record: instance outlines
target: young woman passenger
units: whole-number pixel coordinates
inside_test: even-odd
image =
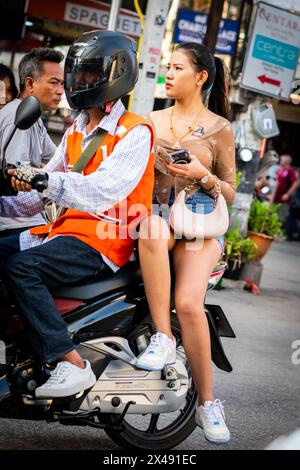
[[[209,441],[217,443],[226,442],[230,439],[230,434],[225,422],[224,408],[219,399],[214,399],[213,390],[211,352],[209,328],[204,309],[204,299],[210,275],[223,252],[224,238],[203,240],[192,249],[187,249],[187,241],[183,239],[177,241],[166,219],[155,214],[142,222],[140,228],[139,255],[146,293],[154,325],[157,332],[151,339],[149,346],[138,358],[137,367],[145,368],[149,370],[158,370],[176,361],[176,345],[172,334],[170,316],[170,300],[171,282],[169,256],[171,251],[175,274],[175,308],[180,325],[184,348],[198,393],[198,401],[196,409],[196,422],[204,431],[205,436]],[[235,161],[233,132],[228,117],[228,107],[224,68],[221,60],[213,56],[207,47],[194,43],[181,43],[174,49],[168,68],[166,79],[166,93],[168,98],[176,100],[174,106],[159,111],[151,112],[149,116],[156,134],[156,146],[161,146],[170,152],[180,148],[189,150],[192,161],[188,164],[177,164],[165,165],[169,175],[157,172],[155,194],[158,203],[171,206],[177,193],[187,185],[190,180],[197,180],[199,187],[197,191],[187,202],[191,204],[202,204],[206,213],[212,212],[215,192],[219,187],[227,203],[232,203],[235,195]],[[162,234],[159,238],[150,236],[158,233]]]

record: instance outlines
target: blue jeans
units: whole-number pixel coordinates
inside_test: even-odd
[[[207,214],[213,211],[213,206],[214,200],[202,190],[200,188],[192,197],[187,199],[186,203],[191,211]],[[159,210],[159,206],[157,205],[157,201],[154,201],[153,213],[161,215],[168,223],[169,215],[169,211],[164,209],[165,210]],[[175,200],[175,195],[173,189],[170,196],[169,205],[170,208],[172,206]],[[222,249],[222,254],[223,256],[224,244],[224,237],[222,236],[217,238],[217,240],[220,244]]]
[[[65,322],[56,307],[50,292],[51,288],[81,281],[87,277],[100,274],[106,277],[113,272],[104,262],[100,254],[95,250],[78,239],[70,236],[60,236],[41,245],[24,251],[20,251],[18,234],[0,239],[0,266],[5,283],[11,292],[18,305],[23,317],[26,332],[34,353],[44,362],[53,362],[75,348],[74,344],[69,336]]]

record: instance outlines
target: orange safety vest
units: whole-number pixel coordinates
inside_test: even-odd
[[[130,259],[134,246],[134,238],[131,233],[136,234],[136,228],[142,218],[151,214],[152,206],[152,197],[154,182],[154,156],[151,151],[146,169],[136,188],[123,201],[103,213],[123,221],[120,225],[96,218],[93,214],[69,208],[55,223],[29,229],[32,235],[48,235],[49,240],[58,235],[65,235],[74,236],[95,249],[119,266],[123,265]],[[121,137],[118,132],[114,135],[106,135],[100,147],[84,169],[83,174],[88,175],[96,171],[102,163],[103,159],[109,156],[118,142],[125,137],[132,128],[138,125],[148,125],[152,135],[151,144],[152,149],[154,136],[152,127],[140,116],[128,112],[122,115],[118,122],[119,129],[123,131]],[[82,147],[83,133],[75,131],[67,135],[66,153],[69,165],[73,166],[82,154]]]

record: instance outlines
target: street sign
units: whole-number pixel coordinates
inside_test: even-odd
[[[300,0],[284,0],[284,9],[287,10],[294,10],[295,12],[300,11]],[[279,7],[279,8],[283,8],[283,0],[268,0],[268,4]],[[254,0],[253,3],[255,4],[259,3],[260,0]]]
[[[93,8],[71,2],[66,2],[66,5],[64,15],[64,20],[66,21],[88,26],[97,29],[107,29],[109,20],[109,13],[110,7],[106,10],[102,2],[96,2]],[[140,21],[137,15],[129,14],[121,8],[118,17],[116,32],[117,31],[127,35],[139,36],[141,33]]]
[[[275,97],[279,99],[289,100],[298,60],[300,45],[300,16],[295,15],[285,10],[275,7],[263,2],[258,2],[256,16],[242,72],[241,87],[249,89],[262,94]]]
[[[72,30],[71,25],[77,24],[83,27],[87,26],[92,29],[107,29],[109,21],[111,3],[92,0],[74,0],[70,1],[64,0],[52,0],[48,2],[39,0],[27,0],[26,5],[26,15],[36,18],[42,18],[44,23],[52,25],[53,30],[64,36],[69,29],[74,38],[80,34],[80,29],[77,28]],[[136,12],[121,8],[118,17],[117,31],[138,38],[141,33],[141,28],[139,16]],[[63,29],[62,26],[66,26],[67,23],[67,28]],[[54,24],[51,20],[58,22]]]
[[[204,13],[182,8],[179,8],[174,29],[173,41],[174,43],[185,42],[194,42],[202,44],[206,33],[208,15]],[[221,54],[227,54],[231,55],[234,53],[238,27],[238,21],[233,20],[221,19],[216,48],[216,53]]]

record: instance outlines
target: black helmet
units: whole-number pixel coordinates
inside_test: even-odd
[[[65,63],[64,77],[65,81],[65,91],[68,102],[71,108],[79,110],[102,106],[109,101],[115,100],[127,94],[133,89],[138,77],[138,68],[136,52],[136,42],[123,34],[111,31],[101,31],[97,30],[84,33],[70,46]]]

